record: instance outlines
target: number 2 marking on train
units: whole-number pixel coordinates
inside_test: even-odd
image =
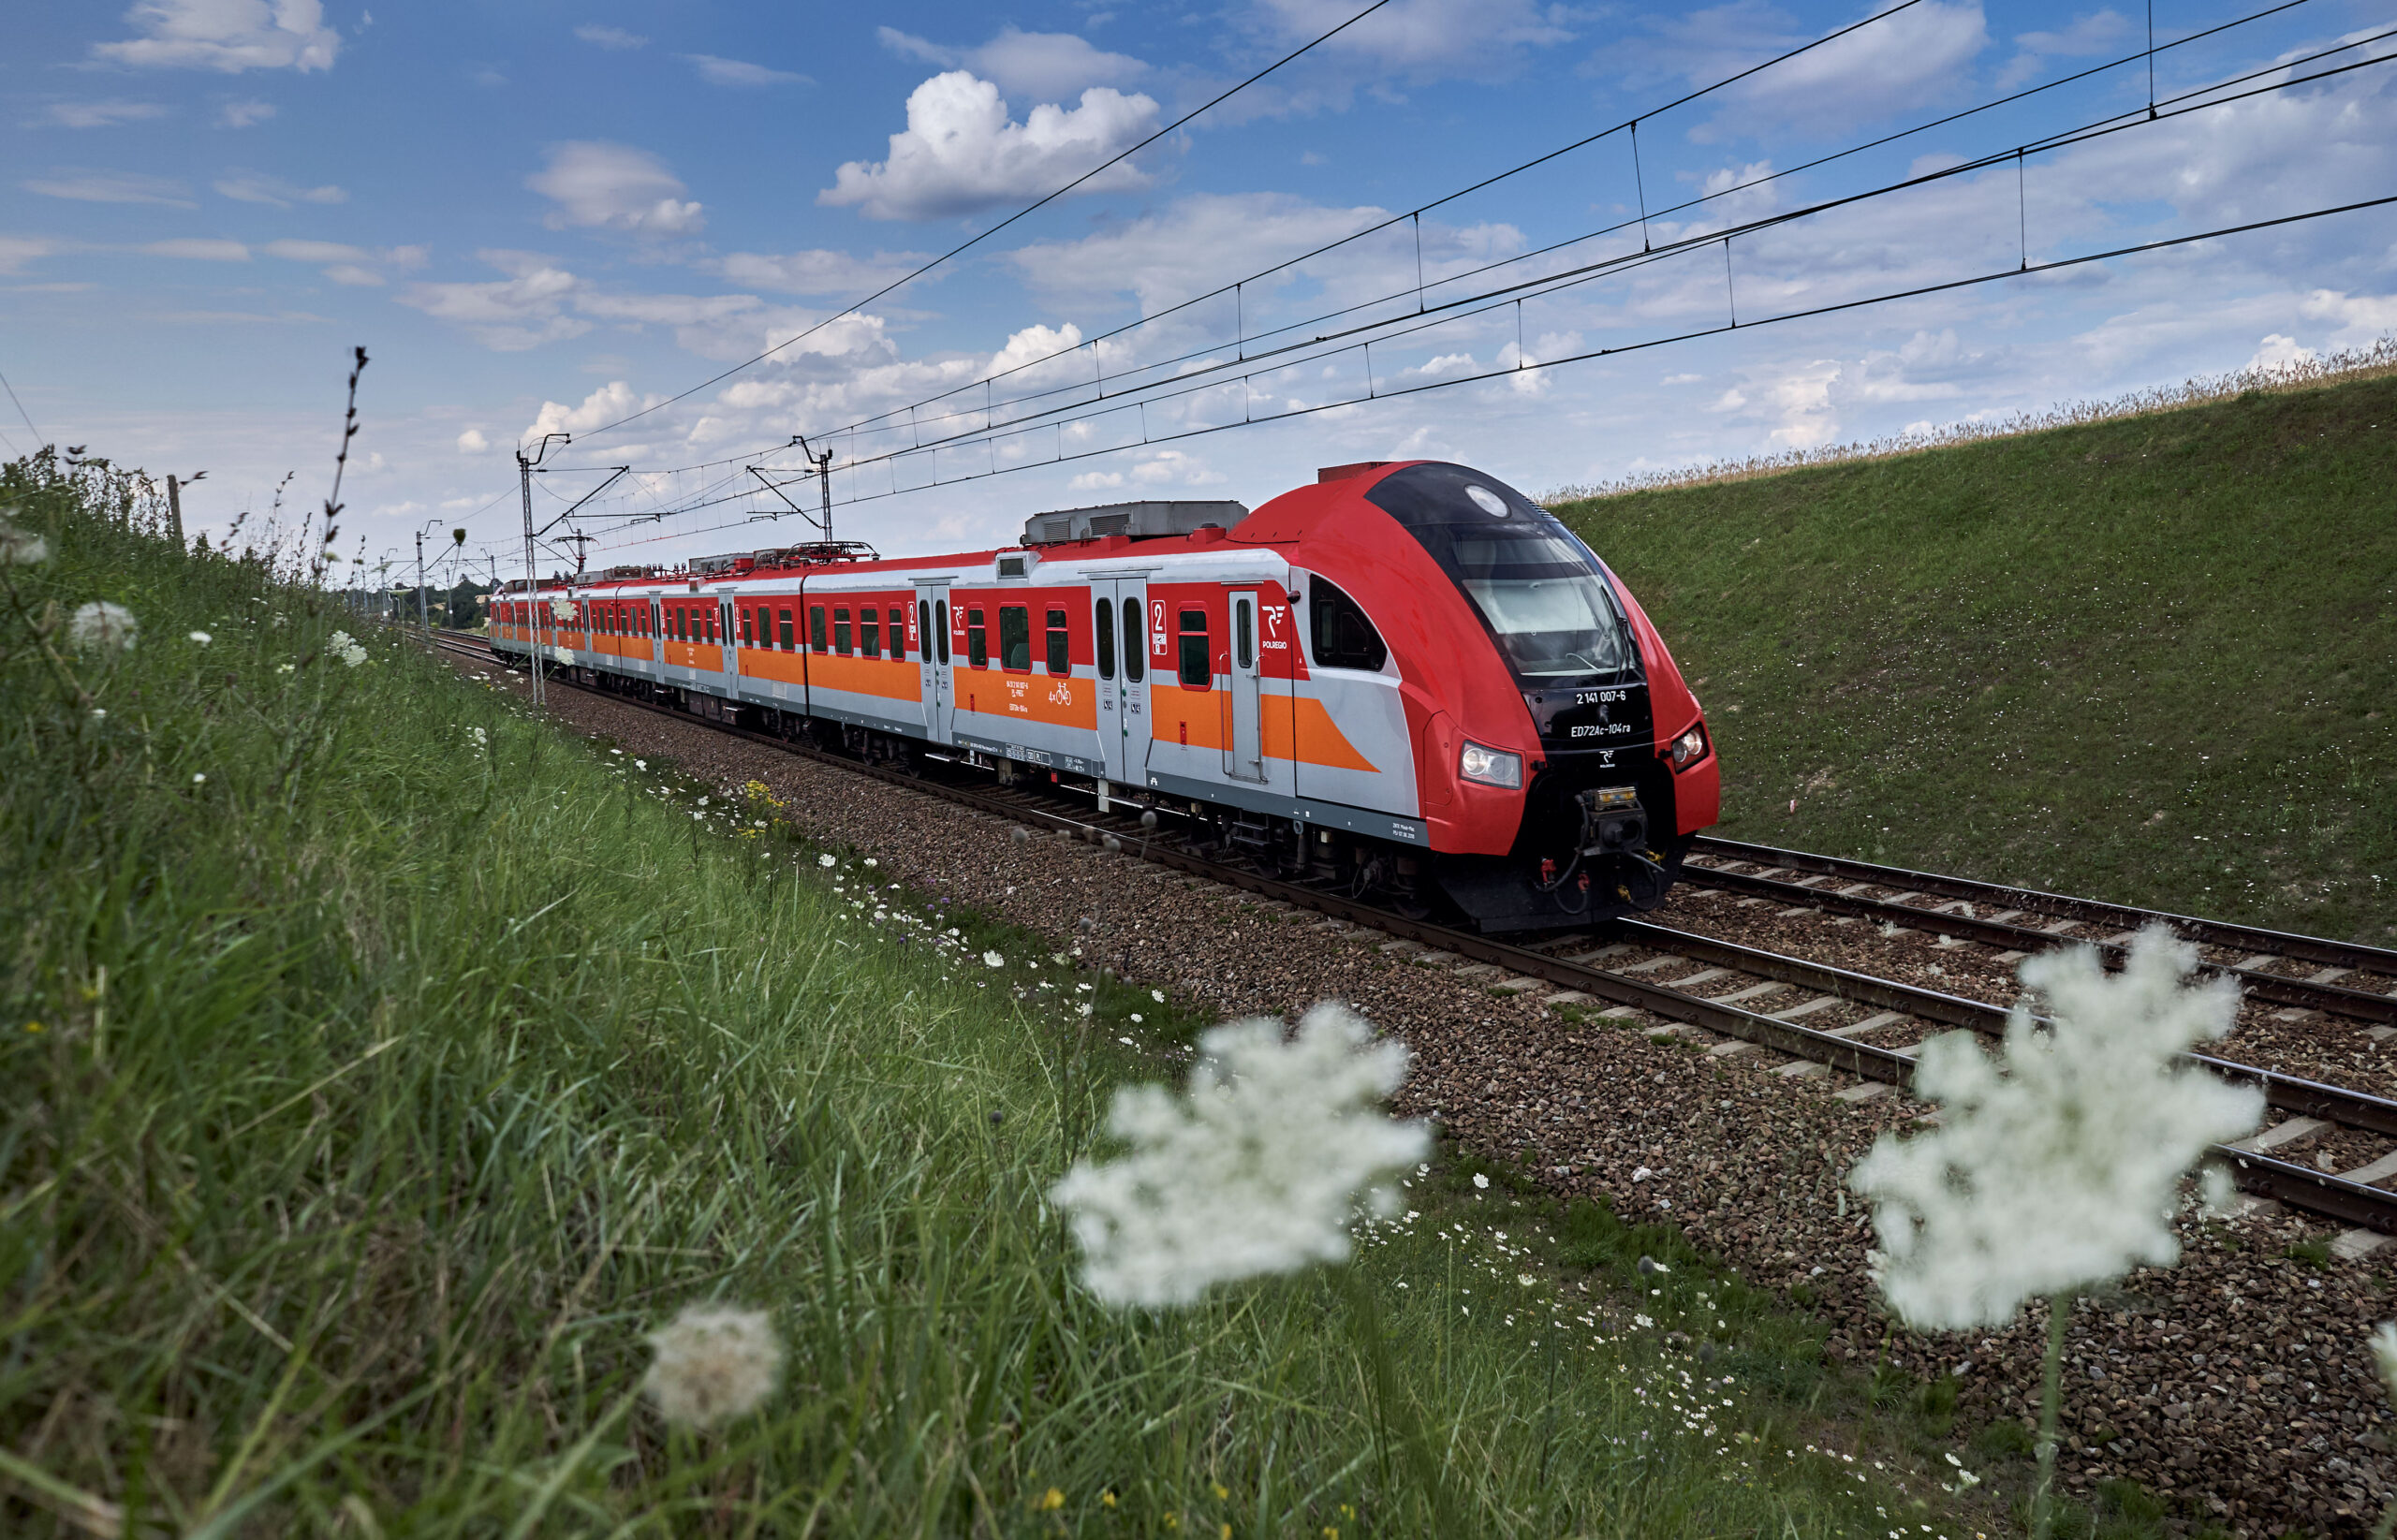
[[[1166,607],[1161,600],[1153,600],[1150,607],[1151,622],[1151,650],[1153,653],[1164,652],[1167,646],[1166,634]]]

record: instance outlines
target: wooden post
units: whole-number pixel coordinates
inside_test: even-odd
[[[167,487],[170,526],[170,532],[179,555],[183,554],[184,548],[184,535],[180,505],[180,491],[178,477],[170,474],[167,478]]]

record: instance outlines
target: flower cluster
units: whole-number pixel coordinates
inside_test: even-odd
[[[353,669],[363,664],[368,656],[365,647],[343,630],[335,630],[329,640],[327,651]]]
[[[752,1412],[772,1392],[785,1355],[765,1313],[730,1307],[691,1306],[682,1311],[670,1324],[645,1338],[656,1354],[642,1386],[668,1422],[702,1429]]]
[[[110,653],[132,651],[139,633],[139,621],[128,609],[108,601],[90,601],[76,609],[68,623],[68,638],[77,650]]]
[[[1346,1260],[1352,1245],[1348,1221],[1361,1189],[1375,1211],[1394,1211],[1397,1198],[1379,1180],[1426,1154],[1431,1138],[1423,1124],[1395,1122],[1377,1108],[1404,1079],[1408,1051],[1397,1041],[1375,1042],[1369,1023],[1339,1005],[1325,1003],[1311,1010],[1288,1041],[1278,1019],[1254,1019],[1217,1027],[1205,1034],[1185,1096],[1155,1084],[1119,1088],[1110,1114],[1109,1132],[1130,1148],[1114,1161],[1078,1163],[1051,1191],[1085,1254],[1084,1282],[1102,1300],[1118,1305],[1160,1306],[1191,1303],[1216,1283]]]
[[[13,506],[0,509],[0,565],[31,565],[46,561],[49,553],[46,540],[40,534],[20,528],[13,521],[19,510]]]
[[[1943,1034],[1921,1047],[1915,1089],[1945,1104],[1937,1129],[1909,1139],[1886,1134],[1850,1173],[1850,1185],[1875,1202],[1883,1294],[1909,1324],[1936,1329],[2007,1323],[2025,1300],[2114,1277],[2140,1264],[2169,1266],[2179,1255],[2171,1221],[2181,1177],[2210,1145],[2242,1137],[2262,1115],[2262,1093],[2175,1061],[2189,1045],[2224,1036],[2234,1025],[2238,991],[2227,979],[2187,988],[2196,950],[2154,926],[2136,938],[2121,975],[2108,975],[2089,946],[2037,956],[2021,966],[2022,983],[2049,999],[2053,1030],[2040,1032],[2024,1004],[2010,1014],[2001,1060],[1992,1062],[1968,1032]]]

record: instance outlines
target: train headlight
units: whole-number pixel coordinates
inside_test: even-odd
[[[1491,749],[1467,741],[1461,751],[1457,773],[1465,781],[1504,789],[1520,789],[1522,785],[1522,760],[1520,755]]]
[[[1680,770],[1704,757],[1708,750],[1707,736],[1702,723],[1693,726],[1672,741],[1668,750],[1669,762],[1675,770]]]

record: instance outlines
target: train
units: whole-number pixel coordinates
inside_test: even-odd
[[[505,661],[905,770],[942,760],[1017,784],[1034,780],[1265,871],[1497,934],[1582,927],[1662,902],[1694,838],[1719,815],[1720,771],[1702,709],[1638,599],[1600,557],[1548,510],[1494,477],[1451,462],[1342,464],[1252,510],[1237,501],[1140,501],[1034,514],[1016,544],[988,550],[896,558],[830,542],[700,559],[674,571],[622,566],[494,594],[486,637]]]

